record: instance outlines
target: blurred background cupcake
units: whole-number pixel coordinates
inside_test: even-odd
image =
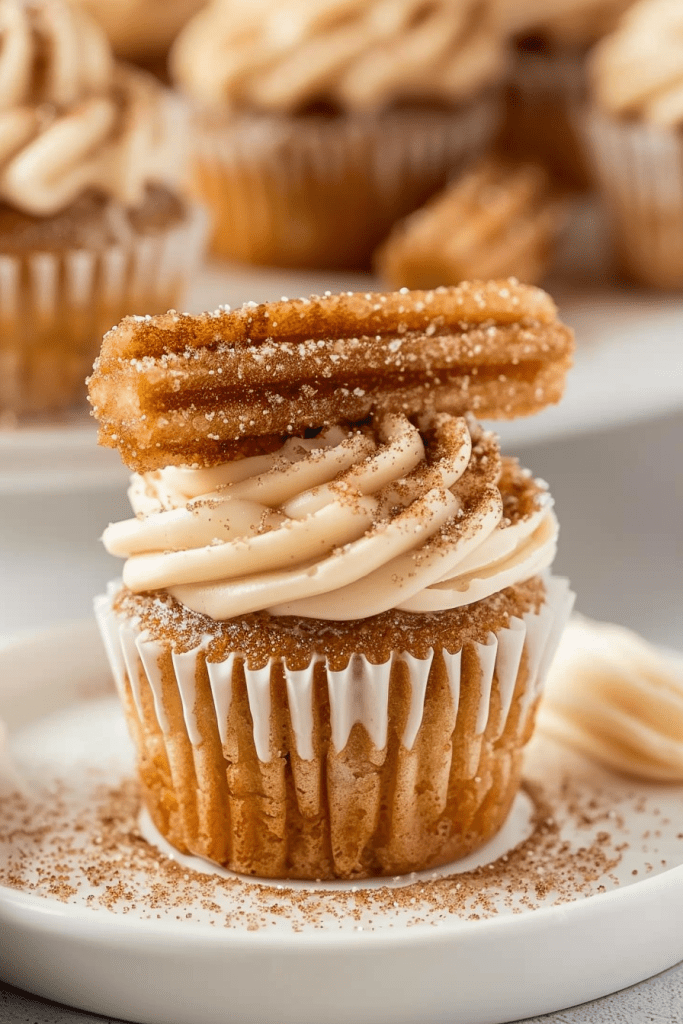
[[[206,0],[75,0],[79,5],[91,13],[105,31],[116,56],[142,65],[164,77],[166,73],[166,59],[172,43],[187,21],[201,9]]]
[[[585,132],[597,178],[612,226],[621,268],[630,278],[653,287],[683,289],[683,4],[678,0],[643,0],[628,11],[616,31],[605,38],[594,51],[591,61],[592,101],[586,115]]]
[[[591,46],[615,26],[621,15],[634,0],[493,0],[495,17],[500,30],[513,40],[512,62],[505,121],[500,140],[500,148],[506,155],[541,162],[550,170],[558,184],[571,191],[587,189],[591,181],[582,145],[574,126],[574,111],[584,100],[587,88],[586,57]]]
[[[179,197],[174,183],[182,165],[183,135],[179,110],[155,80],[140,71],[114,62],[105,35],[84,11],[58,0],[27,4],[14,0],[2,0],[3,47],[0,56],[0,413],[4,416],[61,409],[85,400],[84,379],[90,369],[104,331],[128,312],[156,313],[178,304],[205,237],[204,215]]]
[[[397,219],[419,206],[467,162],[485,149],[497,130],[501,81],[506,71],[505,48],[491,21],[489,0],[327,0],[322,4],[304,0],[214,0],[183,31],[170,56],[174,79],[194,102],[197,131],[193,186],[214,212],[213,249],[219,255],[255,263],[295,267],[362,267],[368,265],[373,250]]]

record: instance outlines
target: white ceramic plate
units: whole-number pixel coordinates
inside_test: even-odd
[[[604,277],[595,251],[601,247],[600,230],[592,216],[577,219],[563,259],[566,270],[547,286],[558,302],[563,319],[577,330],[576,362],[562,403],[531,418],[496,426],[508,449],[648,418],[683,408],[683,298],[592,284],[567,284],[578,266],[584,279]],[[52,423],[38,422],[16,428],[0,428],[0,493],[52,492],[123,485],[127,475],[116,452],[96,447],[94,422],[84,413]],[[187,309],[195,312],[227,304],[235,306],[247,300],[260,301],[330,291],[380,289],[379,281],[362,274],[299,272],[213,264],[206,267],[189,297]]]
[[[93,849],[106,849],[106,838],[96,829],[103,782],[111,787],[130,772],[131,754],[94,627],[89,622],[51,632],[0,651],[0,714],[10,723],[11,749],[24,778],[49,786],[44,803],[53,815],[29,814],[17,830],[12,824],[12,800],[0,801],[0,878],[20,863],[25,881],[0,888],[0,977],[29,991],[85,1009],[147,1024],[258,1024],[272,1020],[289,1024],[442,1024],[496,1024],[573,1005],[622,988],[669,967],[683,957],[683,836],[680,831],[681,789],[644,786],[616,778],[545,742],[535,742],[527,762],[526,777],[545,787],[542,840],[477,871],[444,880],[401,879],[392,890],[339,883],[332,892],[196,875],[141,843],[134,828],[125,833],[129,847],[109,849],[104,859],[120,881],[108,891],[106,879],[84,873]],[[503,840],[503,847],[523,839],[529,824],[522,800]],[[63,832],[77,822],[80,826],[66,843]],[[464,903],[456,902],[459,885],[465,886]],[[478,858],[484,861],[501,853],[500,848]],[[509,865],[517,863],[517,889]]]

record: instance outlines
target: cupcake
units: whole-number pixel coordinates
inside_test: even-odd
[[[0,111],[3,143],[0,155],[0,414],[11,415],[63,409],[85,400],[83,380],[97,352],[100,335],[127,312],[156,313],[178,304],[199,253],[204,233],[204,216],[178,196],[174,183],[183,143],[177,109],[154,80],[138,70],[114,63],[105,36],[85,13],[58,0],[27,4],[16,0],[0,0],[5,32],[0,62]]]
[[[591,58],[592,95],[584,119],[585,135],[595,173],[607,209],[622,270],[633,280],[656,288],[683,289],[683,7],[675,0],[646,0],[633,6],[615,31],[598,45]]]
[[[502,153],[519,159],[539,161],[549,168],[558,184],[571,191],[587,189],[591,183],[583,145],[574,125],[575,110],[584,102],[587,89],[586,60],[587,52],[594,43],[614,28],[620,16],[634,0],[527,0],[494,0],[495,15],[500,29],[514,39],[511,79],[509,87],[506,116],[499,143]]]
[[[480,154],[494,135],[498,121],[500,82],[505,70],[505,50],[489,19],[488,0],[445,0],[427,5],[421,0],[341,0],[316,6],[294,0],[215,0],[186,27],[171,53],[171,67],[175,80],[193,103],[196,132],[193,184],[214,214],[213,249],[220,256],[255,263],[294,267],[362,267],[368,265],[373,250],[397,219],[419,206],[468,160]]]
[[[143,321],[128,319],[106,336],[89,387],[102,443],[117,447],[134,472],[129,493],[136,518],[110,526],[103,537],[107,550],[126,559],[122,580],[96,601],[97,615],[138,758],[144,800],[157,830],[176,847],[242,873],[273,878],[356,878],[420,870],[461,857],[490,840],[506,818],[520,783],[522,749],[531,733],[543,680],[572,601],[567,582],[549,575],[558,528],[546,486],[499,452],[496,436],[483,430],[468,410],[502,418],[533,411],[560,397],[573,343],[546,294],[508,281],[413,293],[328,295],[190,317],[172,314]]]
[[[181,29],[204,5],[207,0],[74,0],[97,20],[106,33],[115,54],[120,58],[138,63],[163,72],[169,49]]]
[[[375,266],[381,277],[392,287],[426,288],[456,284],[463,280],[515,276],[533,284],[543,279],[552,264],[558,239],[566,220],[565,206],[554,193],[548,174],[538,165],[508,165],[488,159],[471,169],[422,207],[397,224],[375,256]]]

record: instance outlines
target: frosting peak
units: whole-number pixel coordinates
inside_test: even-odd
[[[188,25],[176,43],[172,57],[173,72],[188,92],[204,102],[273,111],[293,111],[323,100],[347,109],[376,109],[394,101],[420,97],[460,102],[499,78],[504,70],[504,49],[501,38],[490,26],[487,3],[482,0],[329,0],[289,0],[283,4],[265,0],[215,0]]]
[[[157,82],[142,73],[115,63],[103,32],[87,13],[58,0],[31,3],[20,0],[0,0],[0,199],[30,215],[49,216],[65,208],[87,189],[97,189],[131,207],[141,204],[148,181],[165,181],[177,175],[170,152],[173,115]]]
[[[683,124],[683,4],[678,0],[642,0],[628,10],[616,31],[601,41],[592,55],[592,79],[598,106],[617,116],[635,117],[665,128],[673,128]]]
[[[127,558],[123,582],[134,592],[165,589],[187,607],[219,621],[255,611],[341,621],[368,617],[393,608],[419,613],[467,605],[548,568],[555,553],[557,527],[549,498],[511,461],[501,462],[494,435],[484,433],[474,420],[445,414],[423,418],[417,426],[400,413],[378,417],[374,425],[355,428],[330,427],[313,438],[290,438],[277,453],[249,458],[208,469],[169,469],[133,476],[129,496],[138,518],[110,526],[103,537],[108,552]]]
[[[99,26],[81,11],[58,0],[47,0],[43,3],[28,3],[21,0],[3,0],[0,4],[0,111],[22,106],[38,108],[45,103],[61,108],[72,106],[92,95],[103,92],[109,87],[112,78],[114,63],[107,39]]]

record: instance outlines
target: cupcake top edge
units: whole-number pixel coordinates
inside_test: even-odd
[[[677,0],[641,0],[628,9],[614,31],[603,39],[592,52],[590,62],[590,77],[594,100],[599,108],[611,115],[651,124],[667,129],[680,127],[683,123],[683,5]]]
[[[504,419],[533,413],[560,399],[573,351],[573,332],[558,320],[556,307],[545,291],[509,281],[471,282],[425,292],[345,293],[255,305],[194,316],[172,312],[156,317],[129,317],[106,335],[89,384],[89,397],[100,426],[100,444],[118,448],[126,465],[144,471],[171,465],[217,465],[229,457],[273,450],[286,437],[336,424],[360,422],[376,410],[413,415],[425,412],[476,413],[479,417]]]
[[[0,61],[0,201],[31,216],[49,217],[66,209],[87,190],[102,193],[132,209],[142,204],[149,183],[174,185],[182,171],[182,118],[179,105],[150,75],[114,61],[105,33],[86,11],[60,0],[40,0],[29,4],[14,0],[0,0],[0,22],[4,35]]]
[[[282,4],[267,0],[214,0],[185,27],[171,51],[171,71],[178,84],[192,97],[202,103],[244,110],[295,113],[322,103],[347,111],[380,109],[396,102],[416,100],[461,103],[504,77],[506,65],[505,43],[490,17],[489,0],[439,0],[425,5],[424,0],[288,0]]]

